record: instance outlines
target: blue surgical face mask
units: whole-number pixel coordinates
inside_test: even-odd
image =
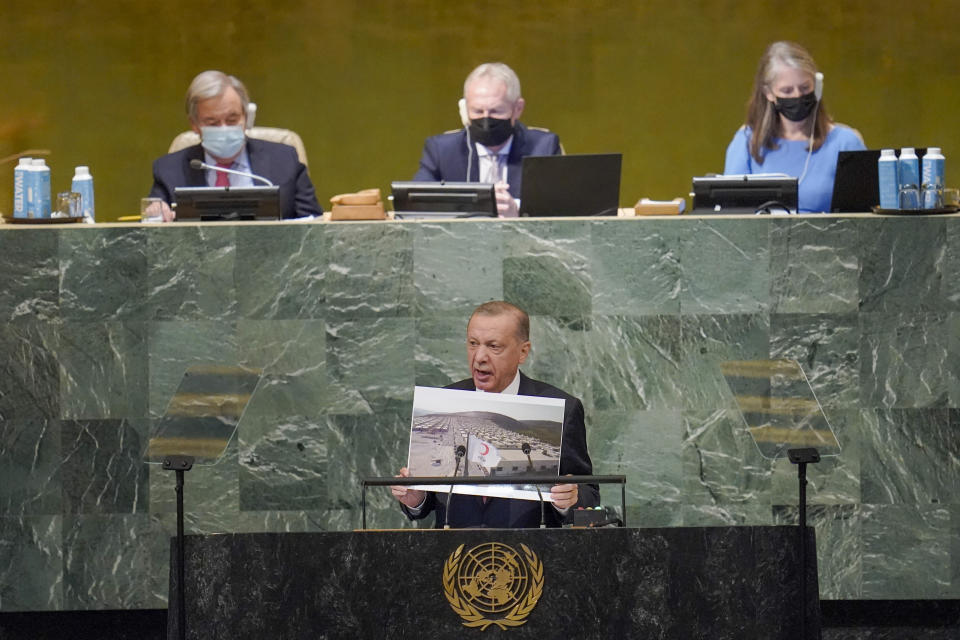
[[[240,152],[245,143],[245,134],[242,126],[236,125],[231,126],[204,126],[200,127],[202,143],[203,148],[215,158],[226,159],[232,158]]]

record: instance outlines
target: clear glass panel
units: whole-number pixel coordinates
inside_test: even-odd
[[[727,361],[719,365],[736,402],[743,420],[762,456],[769,458],[787,457],[787,449],[815,447],[821,456],[834,456],[839,454],[841,447],[799,363],[793,360],[779,359],[771,360]]]
[[[167,455],[188,455],[195,457],[195,465],[213,465],[220,459],[233,437],[244,412],[261,378],[262,370],[238,366],[194,365],[187,369],[163,416],[154,424],[143,457],[147,462],[160,464]]]

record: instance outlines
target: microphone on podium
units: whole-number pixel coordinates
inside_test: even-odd
[[[462,445],[458,445],[455,450],[456,458],[456,465],[453,475],[454,479],[458,473],[460,464],[466,453],[466,447]],[[449,529],[450,527],[449,523],[450,513],[450,502],[453,491],[453,486],[451,485],[446,499],[445,508],[445,516],[444,529]]]
[[[237,175],[250,178],[254,180],[259,181],[271,187],[276,186],[271,181],[261,176],[252,173],[234,170],[208,164],[198,159],[192,159],[190,162],[190,167],[195,170],[200,170],[207,169],[224,173]]]
[[[541,515],[540,528],[546,528],[545,517],[545,510],[543,497],[539,485],[535,485],[537,492],[540,504]],[[528,442],[524,442],[521,446],[521,451],[527,456],[529,469],[532,472],[536,472],[530,456],[531,448]]]

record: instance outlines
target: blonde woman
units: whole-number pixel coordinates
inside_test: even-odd
[[[829,212],[838,154],[842,150],[863,150],[865,146],[859,133],[848,126],[834,122],[826,110],[822,97],[822,78],[810,53],[798,44],[782,41],[769,46],[760,61],[754,83],[753,93],[748,104],[746,124],[737,131],[726,152],[725,174],[781,173],[799,178],[798,212]]]

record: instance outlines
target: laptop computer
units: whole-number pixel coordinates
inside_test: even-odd
[[[880,149],[853,151],[839,151],[838,156],[831,205],[831,213],[859,213],[870,212],[879,202],[878,162],[880,155]],[[921,157],[926,153],[926,148],[916,148],[917,157]]]
[[[618,212],[622,153],[544,156],[527,156],[522,159],[522,174],[520,215],[540,217],[585,216],[616,216]]]

